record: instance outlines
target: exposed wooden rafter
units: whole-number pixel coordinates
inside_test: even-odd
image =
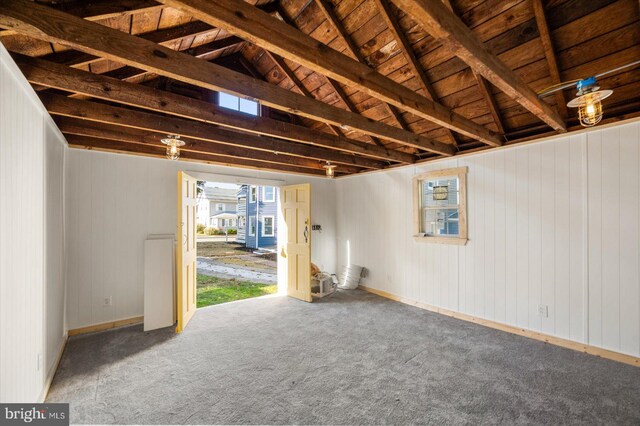
[[[268,51],[264,50],[264,52],[276,65],[281,72],[291,81],[298,92],[307,97],[314,98],[312,94],[308,91],[304,85],[290,69],[287,65],[282,58]],[[337,126],[330,124],[325,123],[332,133],[338,136],[342,135],[342,133]]]
[[[544,6],[541,0],[532,0],[532,3],[535,17],[545,55],[548,64],[552,84],[557,84],[561,83],[561,78],[559,69],[545,13]],[[554,95],[556,99],[557,107],[561,117],[566,118],[568,117],[568,111],[563,91],[557,91]]]
[[[370,95],[401,109],[476,139],[490,143],[501,143],[500,137],[484,127],[422,96],[402,85],[339,52],[325,46],[306,34],[242,1],[222,0],[211,2],[200,0],[161,0],[165,4],[174,7],[210,24],[224,28],[246,40],[336,80],[341,83],[355,87]],[[446,144],[450,150],[455,149],[450,145]]]
[[[473,75],[478,87],[478,89],[486,103],[497,129],[500,134],[504,135],[506,132],[502,119],[500,115],[500,111],[493,95],[490,85],[485,78],[474,69],[472,69]],[[442,0],[445,5],[452,13],[457,14],[450,0]]]
[[[32,37],[62,44],[151,72],[212,90],[222,90],[241,96],[258,100],[268,106],[328,123],[339,125],[343,124],[365,133],[445,155],[454,155],[453,147],[349,112],[269,84],[222,67],[167,48],[137,37],[24,0],[4,0],[0,13],[0,27],[15,30]],[[257,8],[249,6],[262,14]]]
[[[354,59],[363,64],[367,63],[345,30],[339,19],[336,15],[331,4],[326,0],[316,0],[316,3],[321,9],[328,21],[337,32],[339,36],[346,44],[347,50]],[[351,112],[357,112],[353,104],[348,97],[336,82],[326,77],[334,91]],[[388,104],[384,103],[385,107],[390,115],[399,127],[405,130],[410,131],[407,125],[398,111]],[[381,143],[377,138],[373,138],[374,143],[381,145]]]
[[[321,75],[338,98],[350,112],[358,113],[354,106],[342,89],[336,82],[323,75]],[[292,27],[296,28],[295,22],[290,19],[282,9],[279,9],[278,14],[279,18]],[[384,143],[374,136],[368,135],[368,136],[372,142],[379,146],[384,146]],[[342,130],[336,126],[332,126],[331,129],[335,134],[345,134]],[[270,55],[275,55],[267,50],[262,49]],[[292,71],[291,73],[295,78],[295,75]],[[301,81],[300,86],[304,87]],[[284,62],[284,60],[280,59]]]
[[[157,132],[88,121],[81,119],[62,116],[55,118],[56,123],[64,135],[77,135],[133,143],[138,143],[155,146],[163,146],[159,141],[167,135]],[[185,144],[183,151],[197,152],[205,154],[219,155],[261,161],[269,163],[296,166],[319,170],[324,170],[323,166],[326,162],[304,157],[284,155],[242,147],[189,138],[182,138]],[[346,165],[340,165],[340,171],[348,173],[357,173],[363,169]]]
[[[102,151],[148,156],[158,158],[165,158],[165,148],[157,145],[151,145],[139,142],[136,143],[70,134],[66,134],[65,136],[69,145],[74,148],[83,148]],[[212,154],[208,154],[186,150],[180,156],[180,161],[195,161],[201,163],[208,163],[233,167],[253,168],[261,170],[271,170],[289,173],[320,175],[325,175],[324,171],[316,170],[303,167],[269,163],[252,159],[238,158],[227,156]]]
[[[210,123],[233,129],[290,140],[361,155],[365,159],[370,157],[403,163],[415,163],[415,157],[405,153],[385,149],[366,143],[332,135],[312,129],[263,117],[252,117],[217,106],[210,103],[141,85],[124,82],[104,75],[99,75],[34,58],[13,54],[14,58],[27,79],[32,83],[66,91],[72,91],[83,95],[163,113]],[[370,165],[377,168],[381,163],[374,163]]]
[[[55,115],[80,118],[95,122],[140,129],[169,134],[175,134],[190,138],[230,145],[285,155],[291,155],[361,167],[380,168],[384,165],[376,161],[328,149],[281,140],[270,137],[261,136],[224,129],[210,124],[176,117],[170,117],[82,100],[78,100],[58,95],[44,94],[40,97],[50,114]]]
[[[433,101],[438,102],[438,97],[426,74],[414,53],[409,42],[406,37],[397,19],[386,0],[374,0],[377,6],[383,19],[397,42],[400,49],[405,57],[410,68],[417,79],[426,97]],[[454,134],[450,129],[446,129],[446,135],[452,144],[457,146],[458,142]],[[318,0],[322,2],[327,0]]]
[[[484,45],[462,21],[440,1],[418,0],[392,0],[406,13],[414,18],[423,28],[435,38],[443,43],[445,47],[505,93],[554,129],[554,130],[564,132],[566,128],[563,120],[550,106],[538,98],[537,94],[510,69],[493,54],[486,49]]]

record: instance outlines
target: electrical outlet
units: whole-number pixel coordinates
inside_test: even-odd
[[[542,317],[548,317],[548,305],[538,305],[538,315]]]
[[[105,307],[112,306],[112,296],[108,296],[110,297],[105,297],[103,301],[103,306]]]

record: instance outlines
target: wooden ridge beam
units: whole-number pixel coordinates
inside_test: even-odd
[[[266,137],[224,129],[210,124],[176,117],[170,117],[92,102],[74,99],[59,95],[43,94],[40,98],[51,115],[80,118],[96,122],[134,128],[168,134],[176,134],[184,137],[225,144],[274,153],[281,155],[290,155],[355,166],[375,168],[371,165],[381,166],[379,162],[327,149]]]
[[[491,143],[501,143],[500,137],[484,127],[423,96],[349,57],[321,43],[304,33],[242,1],[228,0],[218,0],[214,2],[203,0],[160,0],[165,4],[183,11],[202,21],[228,30],[244,39],[333,79],[343,84],[352,86],[372,96],[396,107],[473,138]],[[455,147],[444,143],[451,152]]]
[[[419,0],[393,0],[397,6],[414,19],[430,34],[436,39],[441,41],[445,47],[497,87],[555,130],[561,132],[565,132],[566,128],[563,120],[551,106],[542,101],[532,89],[508,67],[486,48],[470,29],[451,11],[441,1]]]
[[[229,110],[213,104],[145,86],[125,82],[102,75],[95,74],[19,54],[11,54],[27,79],[31,83],[67,91],[71,91],[87,96],[186,118],[197,120],[251,133],[265,135],[361,155],[364,162],[369,157],[409,164],[415,162],[415,157],[409,154],[389,150],[366,143],[332,135],[302,126],[279,121],[265,117],[256,117]],[[368,163],[370,167],[379,168],[382,163],[378,161]]]
[[[93,122],[71,117],[61,116],[54,119],[63,134],[68,135],[76,135],[134,143],[141,143],[154,146],[163,146],[159,141],[167,135],[157,132]],[[247,159],[269,163],[302,167],[324,171],[323,166],[325,162],[309,158],[275,154],[273,153],[229,145],[213,143],[197,139],[181,138],[187,144],[180,150],[225,156],[241,159]],[[343,165],[338,165],[339,170],[344,173],[357,173],[364,170],[358,167]]]
[[[545,55],[548,64],[552,84],[558,84],[562,82],[559,69],[545,13],[544,6],[541,0],[532,0],[533,9],[536,22],[539,32]],[[569,115],[565,97],[563,91],[556,91],[554,95],[556,99],[557,107],[561,117],[566,119]]]
[[[70,134],[65,136],[70,147],[75,148],[83,148],[102,151],[147,156],[158,158],[166,158],[166,149],[161,146],[155,146],[142,143],[135,143]],[[195,152],[186,151],[180,155],[179,161],[190,161],[207,163],[233,167],[249,168],[263,170],[272,170],[280,172],[322,176],[326,172],[317,170],[294,166],[281,165],[266,163],[254,160],[244,159],[240,159],[218,155],[206,154]]]
[[[382,17],[398,44],[412,72],[418,81],[427,98],[435,102],[439,101],[438,97],[425,72],[415,54],[397,19],[386,0],[374,0]],[[451,129],[447,129],[446,135],[453,145],[457,146],[458,142],[454,134]],[[317,0],[320,1],[327,1],[325,0]]]
[[[0,27],[14,30],[32,37],[61,44],[150,72],[216,91],[225,91],[235,95],[260,101],[264,105],[331,124],[346,125],[364,133],[449,156],[454,154],[453,147],[364,117],[247,76],[210,62],[206,62],[137,37],[88,21],[84,20],[26,0],[2,0],[0,11]],[[249,5],[250,8],[269,17],[265,12]],[[276,19],[281,25],[289,26]]]

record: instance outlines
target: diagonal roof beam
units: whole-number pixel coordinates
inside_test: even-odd
[[[552,84],[557,84],[561,83],[561,78],[559,69],[545,13],[544,6],[541,0],[532,0],[533,7],[536,23],[539,30],[541,40],[548,65]],[[554,95],[556,99],[557,107],[562,117],[567,118],[568,116],[568,111],[563,91],[556,91]]]
[[[438,103],[438,97],[426,74],[412,49],[410,44],[403,31],[397,19],[386,0],[375,0],[381,15],[385,21],[389,29],[398,43],[401,50],[412,72],[417,79],[427,98]],[[451,143],[457,146],[458,142],[455,136],[451,130],[447,129],[446,135],[450,139]],[[327,0],[318,0],[322,2]]]
[[[418,94],[406,87],[337,51],[328,47],[302,32],[242,1],[228,0],[218,0],[214,2],[203,0],[160,0],[165,4],[181,10],[209,24],[223,28],[257,45],[329,77],[343,84],[352,86],[370,95],[401,109],[476,139],[490,143],[500,143],[499,136],[482,126]],[[453,149],[452,145],[444,144]]]
[[[397,6],[414,19],[429,33],[436,39],[440,40],[445,47],[497,87],[555,130],[561,132],[565,132],[566,128],[563,120],[551,106],[540,100],[535,92],[507,66],[488,50],[469,28],[451,11],[441,1],[423,0],[393,0]]]
[[[352,57],[362,64],[366,64],[365,58],[361,54],[344,28],[332,7],[327,0],[316,0],[316,3],[324,14],[328,21],[338,33],[340,38],[344,41]],[[410,131],[405,121],[397,110],[387,103],[384,104],[387,111],[397,124],[401,128],[405,130]],[[328,78],[327,79],[334,90],[351,111],[356,112],[355,107],[347,96],[339,87],[337,83]],[[380,140],[373,139],[374,143],[380,144]]]
[[[345,125],[362,132],[448,156],[454,154],[453,147],[364,117],[241,74],[210,62],[206,62],[137,37],[25,0],[2,0],[0,10],[0,27],[15,30],[32,37],[58,43],[151,72],[215,91],[225,91],[241,97],[257,100],[271,107],[332,124]],[[269,15],[250,5],[248,6],[272,19]],[[280,21],[275,20],[283,25],[288,26]]]
[[[495,124],[500,134],[505,135],[506,131],[501,117],[499,108],[492,93],[490,85],[485,78],[472,68],[472,72],[477,84],[479,90],[486,103]],[[450,11],[455,14],[456,12],[450,0],[443,0],[443,2]]]

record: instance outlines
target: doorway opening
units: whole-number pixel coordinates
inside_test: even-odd
[[[277,293],[277,234],[279,189],[274,186],[267,186],[198,181],[198,190],[196,211],[197,249],[197,308]]]

